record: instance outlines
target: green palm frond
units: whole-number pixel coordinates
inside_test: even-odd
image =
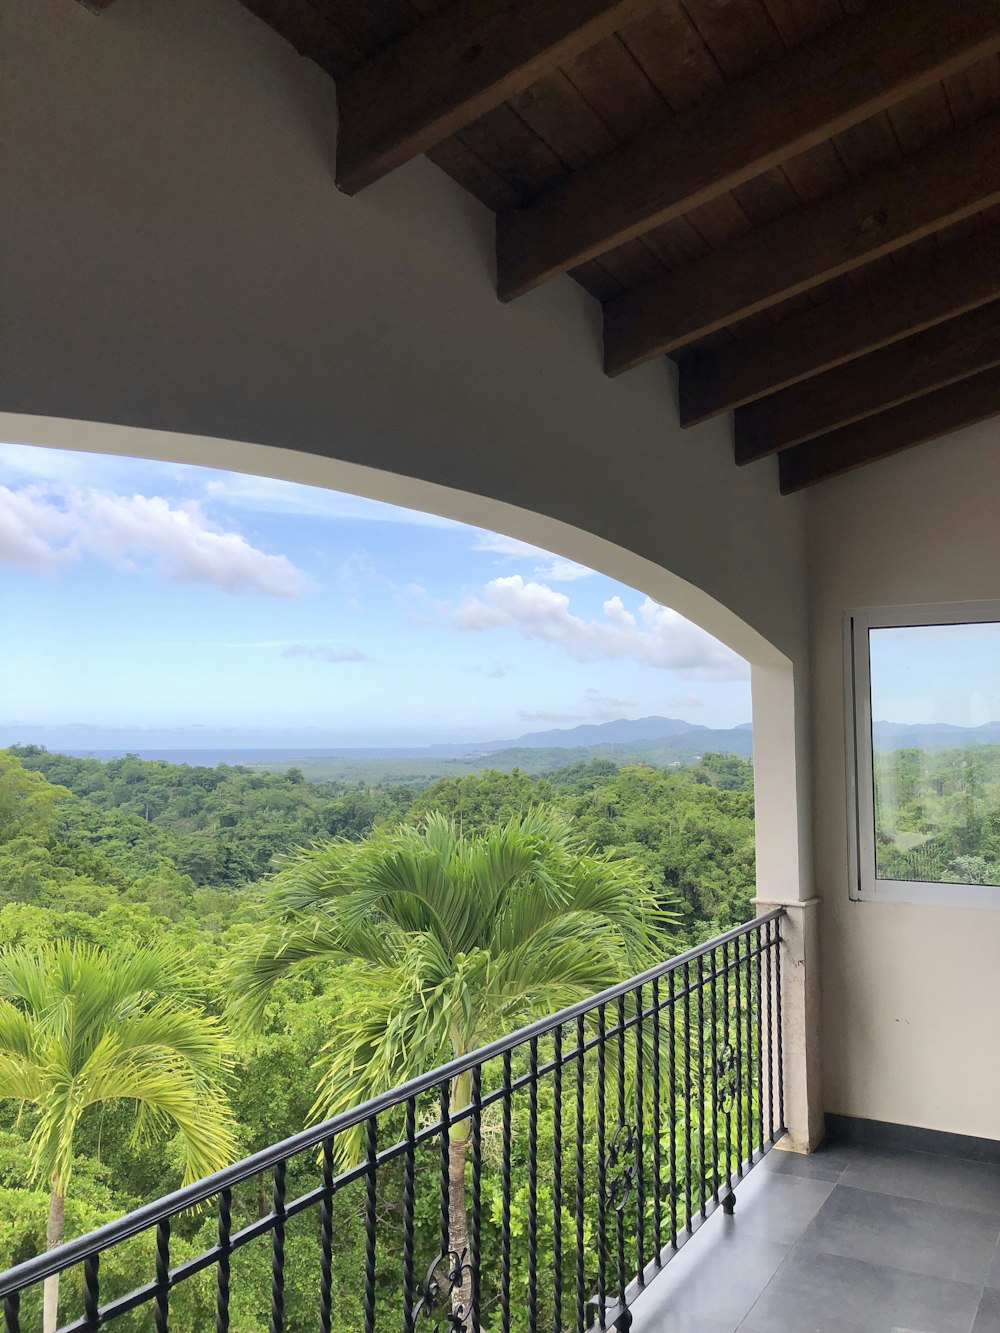
[[[218,1021],[197,1011],[179,992],[186,982],[186,969],[171,951],[160,946],[115,956],[91,945],[62,942],[37,950],[12,949],[0,958],[0,1098],[35,1108],[36,1117],[31,1139],[32,1167],[39,1180],[58,1179],[64,1192],[72,1174],[74,1133],[82,1117],[93,1106],[121,1100],[135,1105],[137,1133],[179,1131],[185,1150],[185,1179],[195,1179],[231,1161],[235,1152],[234,1128],[223,1090],[232,1055]]]
[[[325,1117],[350,1108],[524,1023],[595,993],[664,957],[672,948],[664,932],[670,922],[636,863],[582,847],[565,815],[540,806],[480,836],[463,836],[453,821],[432,813],[421,826],[377,829],[358,844],[340,840],[306,849],[286,862],[273,881],[274,925],[242,951],[232,966],[234,1009],[258,1016],[277,977],[294,967],[355,962],[351,984],[363,986],[363,1001],[338,1014],[331,1039],[318,1060],[319,1085],[313,1115]],[[348,1155],[359,1148],[358,1134],[341,1136],[340,1151]]]

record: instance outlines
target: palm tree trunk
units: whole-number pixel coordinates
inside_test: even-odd
[[[467,1132],[463,1138],[452,1138],[449,1145],[449,1241],[451,1249],[459,1257],[457,1265],[468,1263],[468,1226],[465,1175],[466,1156],[469,1139]],[[469,1319],[471,1296],[471,1283],[469,1273],[463,1269],[460,1282],[452,1289],[452,1310],[456,1315],[461,1311],[468,1333],[479,1333],[473,1328]],[[463,1123],[462,1130],[467,1128]]]
[[[62,1243],[64,1235],[64,1219],[65,1199],[59,1188],[57,1176],[52,1176],[46,1240],[47,1249],[51,1250]],[[56,1333],[58,1321],[59,1273],[45,1279],[43,1291],[43,1333]]]

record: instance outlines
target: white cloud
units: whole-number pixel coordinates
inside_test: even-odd
[[[561,646],[573,660],[584,662],[627,658],[645,666],[670,670],[685,678],[709,680],[743,679],[747,674],[747,664],[733,652],[674,611],[645,598],[635,616],[616,595],[603,604],[603,618],[586,621],[570,612],[569,597],[543,584],[524,581],[520,574],[496,579],[487,584],[480,597],[469,598],[450,614],[451,624],[463,631],[482,631],[498,628],[514,628],[527,639],[538,639]]]
[[[675,696],[667,700],[668,705],[672,707],[688,708],[695,707],[705,707],[705,701],[701,696],[695,693],[688,693],[679,696]]]
[[[311,589],[310,580],[284,556],[267,554],[250,544],[240,533],[213,525],[193,500],[174,505],[162,497],[120,494],[92,489],[70,491],[61,501],[38,485],[15,491],[0,485],[0,561],[44,571],[77,561],[86,555],[120,570],[151,573],[177,581],[212,584],[230,595],[251,594],[293,598]]]
[[[511,669],[509,666],[502,665],[498,665],[491,668],[480,666],[471,666],[461,668],[464,672],[483,676],[489,679],[500,679],[505,677]]]
[[[493,532],[483,530],[477,533],[473,545],[474,550],[494,553],[511,559],[534,560],[533,577],[551,582],[568,582],[592,576],[594,571],[574,561],[553,555],[552,553],[514,538]]]
[[[339,648],[323,645],[295,643],[284,649],[283,656],[288,657],[305,657],[332,663],[362,662],[370,660],[368,655],[356,648]]]

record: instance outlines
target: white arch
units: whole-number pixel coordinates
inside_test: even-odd
[[[595,534],[548,516],[487,496],[470,493],[420,479],[326,456],[271,446],[120,425],[0,412],[0,438],[13,443],[197,465],[326,488],[442,516],[522,540],[606,574],[687,617],[756,667],[790,670],[791,664],[762,634],[706,592],[651,560]]]

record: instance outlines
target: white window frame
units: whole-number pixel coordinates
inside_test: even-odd
[[[845,617],[845,684],[850,865],[850,898],[870,902],[904,902],[924,905],[1000,909],[1000,886],[885,880],[875,878],[875,820],[869,636],[870,629],[1000,622],[1000,601],[975,602],[867,608],[848,612]]]

